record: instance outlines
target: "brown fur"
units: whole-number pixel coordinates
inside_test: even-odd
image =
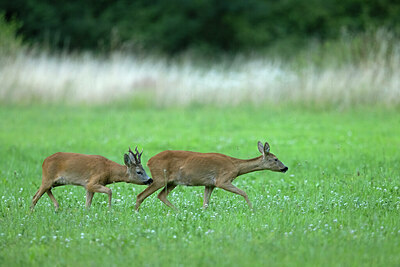
[[[223,154],[215,153],[202,153],[186,151],[164,151],[152,157],[147,163],[152,175],[153,183],[141,193],[137,196],[136,209],[137,211],[143,200],[159,189],[163,187],[165,188],[158,194],[158,198],[169,207],[176,208],[168,201],[167,196],[177,185],[198,186],[205,186],[203,208],[207,208],[212,191],[216,187],[221,188],[227,191],[243,196],[251,209],[252,205],[245,192],[232,185],[232,181],[239,176],[250,172],[264,170],[279,171],[284,172],[288,169],[283,163],[278,160],[276,156],[269,152],[269,146],[266,142],[264,146],[259,142],[259,149],[262,155],[256,158],[245,160],[234,158]]]
[[[84,187],[87,191],[86,196],[86,206],[90,207],[94,193],[96,192],[108,194],[109,198],[109,205],[111,206],[112,193],[110,188],[104,186],[116,182],[123,182],[143,185],[147,181],[151,180],[145,172],[141,164],[136,162],[130,166],[121,165],[102,156],[96,155],[87,155],[83,154],[58,152],[46,158],[43,163],[42,168],[42,184],[32,200],[31,210],[44,193],[48,194],[57,210],[59,206],[51,191],[51,188],[64,185],[76,185]],[[142,175],[137,175],[136,170],[144,174]]]

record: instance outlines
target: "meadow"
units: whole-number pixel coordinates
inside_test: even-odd
[[[400,259],[400,170],[400,119],[397,108],[364,107],[340,109],[315,109],[292,106],[248,105],[227,106],[205,105],[193,105],[187,108],[172,105],[168,107],[140,105],[128,102],[98,105],[64,104],[40,104],[28,105],[3,103],[0,107],[0,266],[133,266],[203,266],[207,265],[228,266],[398,266]],[[180,210],[176,212],[167,207],[153,195],[146,199],[139,212],[133,211],[136,197],[146,186],[117,183],[109,186],[113,191],[113,206],[108,210],[106,194],[95,194],[91,210],[85,210],[85,190],[80,187],[68,186],[55,188],[53,192],[60,204],[60,209],[56,213],[48,196],[44,195],[32,213],[29,208],[32,197],[41,183],[41,165],[45,157],[59,151],[102,155],[121,164],[128,146],[144,148],[143,161],[166,149],[175,149],[205,152],[217,152],[244,159],[258,156],[257,140],[270,142],[271,150],[289,169],[288,173],[254,172],[237,178],[234,184],[247,192],[255,210],[249,210],[243,198],[219,189],[214,190],[208,210],[202,210],[203,187],[177,187],[168,198]]]

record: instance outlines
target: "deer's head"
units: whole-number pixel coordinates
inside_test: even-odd
[[[268,143],[266,141],[264,145],[259,141],[258,144],[258,149],[262,155],[262,165],[263,169],[268,170],[279,172],[286,172],[288,169],[274,154],[270,153],[270,147]]]
[[[135,154],[129,147],[129,151],[128,154],[124,154],[124,160],[126,167],[127,165],[130,181],[131,183],[140,184],[151,184],[153,181],[146,173],[141,163],[141,158],[143,151],[139,153],[137,147],[135,149]]]

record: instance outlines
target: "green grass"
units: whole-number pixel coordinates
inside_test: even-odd
[[[360,265],[383,266],[397,266],[400,261],[400,152],[400,117],[397,111],[386,110],[310,111],[300,109],[258,108],[245,107],[227,108],[156,109],[115,106],[97,107],[37,106],[29,107],[1,106],[0,114],[0,266],[82,266],[119,265],[174,266],[178,265],[259,266],[281,265],[308,266],[356,266]],[[30,201],[41,182],[41,165],[44,158],[58,151],[99,154],[120,163],[129,146],[144,147],[143,161],[166,149],[175,149],[223,153],[240,158],[258,157],[257,140],[269,142],[273,153],[290,169],[287,173],[258,172],[238,177],[234,184],[247,192],[255,210],[249,210],[243,198],[218,189],[213,192],[209,209],[202,211],[203,187],[177,187],[168,198],[179,208],[179,212],[172,211],[153,195],[144,201],[139,213],[134,212],[135,197],[146,187],[120,183],[109,186],[113,191],[113,208],[107,209],[107,195],[95,194],[91,211],[84,208],[85,192],[83,188],[70,186],[56,188],[52,191],[60,204],[60,210],[56,213],[49,198],[45,195],[39,201],[33,214],[29,210]]]

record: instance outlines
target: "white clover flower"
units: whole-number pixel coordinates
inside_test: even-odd
[[[214,232],[214,230],[210,229],[204,233],[207,235],[210,234]]]

